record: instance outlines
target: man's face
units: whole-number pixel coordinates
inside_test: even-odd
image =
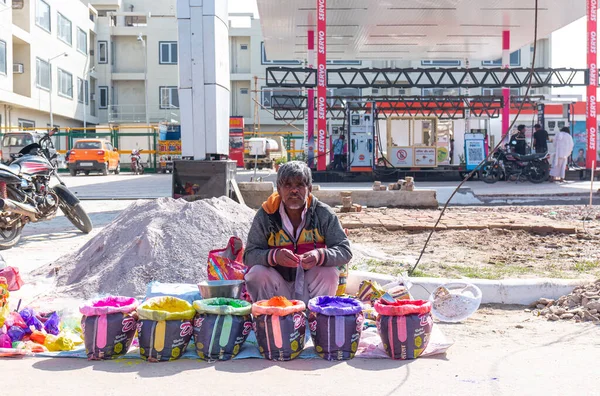
[[[306,185],[301,177],[297,177],[288,180],[278,187],[278,192],[281,197],[286,208],[294,210],[298,210],[303,208],[313,188]]]

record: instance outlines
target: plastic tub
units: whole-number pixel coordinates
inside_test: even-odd
[[[377,326],[378,332],[382,340],[384,350],[392,359],[403,360],[418,358],[423,352],[428,344],[433,325],[433,321],[431,315],[431,302],[422,300],[398,300],[393,303],[389,303],[383,300],[380,300],[375,303],[375,309],[379,315],[377,319]]]
[[[140,349],[140,355],[142,359],[154,362],[175,360],[181,357],[185,351],[193,333],[192,321],[196,313],[191,304],[184,300],[169,296],[151,298],[140,305],[137,312],[139,316],[138,333]]]
[[[89,360],[113,359],[126,354],[130,347],[136,331],[137,320],[135,311],[138,306],[138,301],[134,298],[114,296],[98,299],[82,305],[79,309],[82,316],[81,325],[84,335],[84,340],[87,356]]]
[[[325,360],[348,360],[354,358],[360,339],[364,318],[362,312],[363,306],[359,301],[351,298],[323,296],[311,299],[308,304],[310,312],[308,321],[311,335],[317,354]]]
[[[209,361],[216,360],[230,360],[238,354],[252,329],[252,320],[251,315],[252,305],[248,302],[239,299],[221,298],[195,301],[193,305],[197,313],[194,320],[194,339],[197,353],[200,359]]]
[[[306,317],[304,312],[306,307],[303,301],[295,300],[288,300],[282,297],[276,297],[269,300],[258,301],[252,305],[252,313],[254,317],[254,327],[260,352],[263,357],[270,360],[281,361],[291,360],[300,355],[305,345],[306,321]]]

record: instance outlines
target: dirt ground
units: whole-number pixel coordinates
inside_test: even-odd
[[[589,209],[580,206],[556,207],[519,207],[449,208],[446,212],[459,211],[468,215],[483,218],[491,212],[501,212],[524,213],[535,216],[548,224],[555,222],[568,223],[577,227],[577,234],[537,234],[521,230],[499,229],[469,230],[447,230],[435,232],[414,275],[424,277],[458,277],[491,279],[547,277],[553,278],[596,279],[600,277],[600,208]],[[416,262],[430,231],[419,232],[407,231],[389,231],[383,228],[350,229],[350,238],[353,244],[354,257],[350,268],[397,275],[405,271]],[[397,209],[385,209],[387,215],[394,214]]]

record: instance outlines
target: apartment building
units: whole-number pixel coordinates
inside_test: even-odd
[[[178,76],[178,58],[176,4],[175,0],[156,1],[138,0],[91,0],[90,4],[98,11],[98,17],[96,22],[97,40],[94,50],[95,60],[95,74],[98,78],[97,97],[99,124],[115,124],[123,126],[127,124],[155,124],[162,121],[179,123]]]
[[[93,100],[94,74],[89,71],[94,62],[89,50],[94,47],[96,11],[86,3],[76,0],[0,0],[0,126],[4,128],[31,128],[46,129],[51,123],[62,128],[69,127],[79,127],[85,122],[92,124],[98,123],[96,108]]]
[[[270,58],[265,50],[264,41],[261,31],[260,20],[253,18],[252,14],[230,14],[231,114],[244,116],[247,129],[251,130],[257,116],[260,121],[260,131],[289,131],[294,129],[282,121],[275,120],[270,109],[272,95],[285,95],[296,96],[302,94],[302,90],[294,89],[266,87],[266,68],[270,66],[279,66],[302,67],[304,63],[300,60],[275,60]],[[364,60],[346,60],[336,58],[335,44],[343,43],[344,37],[331,37],[328,42],[328,68],[345,67],[375,68],[464,67],[501,67],[501,59],[490,60],[442,59],[438,56],[434,58],[415,61],[368,59]],[[466,95],[468,91],[456,89],[425,89],[371,88],[365,89],[344,88],[340,89],[329,89],[329,95],[336,96],[385,95],[431,95],[435,96],[450,95]],[[532,46],[515,50],[510,57],[511,67],[530,67]],[[536,67],[550,67],[550,40],[545,39],[538,42]],[[502,95],[502,89],[480,89],[469,89],[469,95]],[[306,56],[306,46],[296,46],[295,52],[301,58]],[[549,89],[529,92],[531,94],[548,94]],[[513,89],[511,94],[517,96],[525,93],[518,89]],[[294,122],[297,128],[303,129],[303,122]],[[261,103],[257,110],[256,102]]]

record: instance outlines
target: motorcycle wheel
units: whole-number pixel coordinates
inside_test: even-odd
[[[500,168],[495,162],[487,161],[481,168],[479,172],[479,176],[481,180],[488,184],[492,184],[497,182],[500,178]]]
[[[529,171],[527,175],[527,179],[532,183],[539,184],[547,181],[549,177],[549,171],[550,173],[549,165],[542,162],[534,163],[530,167]]]
[[[11,248],[15,246],[19,241],[21,237],[23,226],[19,226],[6,229],[0,229],[0,250],[6,250]]]
[[[92,231],[93,227],[91,220],[85,211],[81,206],[80,203],[74,204],[76,205],[71,205],[61,199],[59,202],[59,206],[61,210],[70,222],[83,233],[87,234]]]

